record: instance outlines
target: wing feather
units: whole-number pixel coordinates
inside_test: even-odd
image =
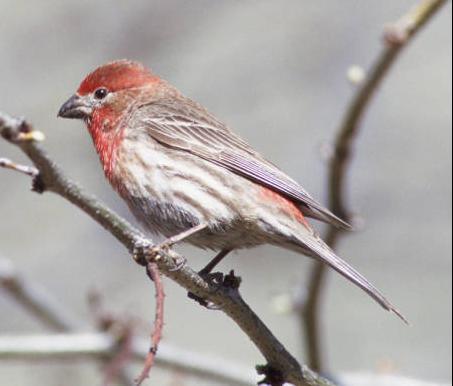
[[[311,197],[299,184],[284,173],[273,164],[266,160],[243,140],[222,123],[215,118],[201,106],[191,101],[185,104],[184,110],[176,109],[171,101],[159,101],[140,106],[132,118],[156,140],[167,146],[189,152],[210,162],[214,163],[248,179],[261,184],[283,195],[299,205],[303,214],[348,230],[351,226],[336,216]]]

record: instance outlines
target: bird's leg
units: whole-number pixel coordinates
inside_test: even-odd
[[[224,249],[219,252],[203,269],[198,272],[201,277],[206,280],[212,283],[219,285],[228,285],[230,281],[226,280],[226,278],[221,272],[212,273],[213,269],[233,250],[230,249]],[[189,298],[194,300],[201,305],[209,309],[217,309],[219,308],[208,301],[190,292],[188,294]],[[228,275],[229,279],[231,277]]]
[[[219,252],[202,270],[198,272],[201,276],[206,276],[211,273],[216,266],[232,251],[229,249],[224,249]]]
[[[197,225],[173,236],[168,238],[161,243],[156,246],[156,248],[162,249],[171,247],[175,244],[182,241],[196,233],[197,233],[207,228],[207,224],[205,223],[201,223]]]
[[[168,238],[161,243],[153,246],[146,240],[137,240],[135,245],[133,254],[135,259],[140,265],[147,266],[147,261],[142,257],[146,255],[153,257],[158,256],[162,250],[167,250],[177,243],[182,241],[196,233],[200,232],[207,227],[207,223],[201,223],[187,230]],[[176,266],[174,270],[179,270],[185,265],[186,261],[183,257],[182,262],[175,261]]]
[[[218,283],[222,283],[224,279],[223,273],[219,272],[213,273],[214,268],[232,251],[229,249],[224,249],[219,252],[203,269],[197,273],[204,279],[211,282]]]
[[[187,230],[168,238],[154,248],[154,252],[157,253],[159,250],[171,248],[173,245],[186,239],[194,234],[199,232],[203,230],[207,227],[207,223],[201,223]],[[185,265],[187,261],[187,259],[183,257],[175,261],[176,266],[171,271],[178,271],[182,269]]]

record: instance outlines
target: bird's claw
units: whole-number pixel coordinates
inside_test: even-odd
[[[271,385],[282,386],[286,383],[284,377],[280,371],[273,368],[269,365],[266,365],[262,366],[257,366],[256,369],[258,374],[266,377],[263,380],[258,383],[258,385]]]
[[[198,296],[191,292],[188,292],[187,297],[188,295],[188,298],[193,300],[200,305],[205,308],[212,311],[216,311],[220,309],[220,307],[209,301],[203,298]]]
[[[35,175],[32,180],[32,191],[40,194],[44,193],[46,189],[46,186],[44,182],[40,173],[39,173]]]
[[[146,267],[149,262],[158,260],[161,253],[167,252],[172,247],[172,243],[167,242],[165,241],[157,245],[154,244],[145,238],[140,238],[135,241],[133,250],[132,255],[135,261],[140,265]],[[183,256],[178,258],[174,258],[175,267],[170,270],[172,272],[179,271],[186,265],[187,261]]]
[[[241,277],[235,275],[235,274],[234,270],[231,270],[228,275],[224,277],[222,285],[226,288],[231,289],[236,291],[238,290],[240,286],[242,281]]]
[[[211,285],[212,285],[218,288],[222,287],[228,289],[237,291],[239,289],[241,282],[241,278],[235,275],[233,269],[228,275],[224,275],[224,274],[220,272],[208,273],[201,271],[199,273],[200,276]],[[221,308],[212,302],[205,299],[189,291],[188,296],[189,298],[195,301],[202,306],[210,310],[218,310]]]
[[[181,257],[181,256],[179,257],[174,259],[175,267],[171,269],[170,268],[170,272],[175,272],[179,271],[185,267],[187,262],[187,260],[185,257]]]
[[[173,244],[171,241],[166,241],[156,245],[154,245],[148,248],[147,253],[147,257],[148,261],[152,261],[156,262],[161,259],[161,254],[163,254],[168,253],[171,248]],[[185,263],[186,262],[180,263],[175,261],[176,266],[175,269],[176,271],[182,268],[182,267]],[[182,266],[179,265],[182,264]]]
[[[147,256],[148,257],[152,252],[153,248],[155,248],[152,243],[148,240],[144,238],[139,238],[135,241],[132,253],[133,258],[138,264],[143,266],[147,266],[148,262]]]

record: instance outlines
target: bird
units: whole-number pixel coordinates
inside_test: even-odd
[[[125,202],[135,217],[147,231],[169,238],[185,233],[184,241],[200,248],[216,251],[217,255],[202,271],[207,274],[227,255],[232,251],[268,244],[284,248],[320,261],[333,269],[364,291],[386,310],[391,311],[405,321],[403,316],[382,293],[361,274],[334,252],[321,238],[308,219],[318,220],[342,229],[351,229],[350,225],[317,202],[301,185],[264,157],[229,127],[209,112],[205,107],[182,94],[178,89],[139,62],[122,59],[104,64],[91,71],[81,82],[77,90],[59,109],[58,117],[83,120],[90,133],[105,175],[112,186]]]

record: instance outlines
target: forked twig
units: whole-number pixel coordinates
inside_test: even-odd
[[[330,159],[328,176],[329,208],[337,215],[348,221],[351,219],[350,211],[347,207],[347,173],[350,165],[355,142],[360,130],[360,125],[373,97],[399,55],[416,34],[441,7],[446,4],[447,0],[422,0],[395,23],[387,27],[384,34],[384,47],[367,77],[355,94],[344,116],[335,141],[333,158]],[[317,371],[324,372],[324,368],[321,350],[321,331],[320,311],[326,279],[327,270],[324,264],[315,263],[311,271],[308,286],[308,295],[300,310],[300,317],[305,340],[309,366]],[[324,239],[332,248],[336,248],[343,233],[333,226],[329,226],[325,235]]]
[[[10,169],[29,176],[31,177],[35,177],[38,173],[38,171],[35,167],[18,164],[6,158],[0,158],[0,167],[3,168]]]
[[[149,253],[154,251],[152,240],[146,237],[140,232],[94,197],[85,193],[74,181],[69,180],[55,163],[35,140],[30,140],[34,129],[26,121],[15,119],[0,113],[0,134],[11,143],[19,147],[33,162],[39,173],[33,180],[34,191],[42,193],[48,191],[58,194],[84,211],[120,241],[136,258],[136,262],[156,263],[160,271],[190,292],[216,305],[238,325],[264,356],[269,367],[279,372],[286,381],[296,386],[323,386],[333,384],[299,363],[288,351],[243,299],[237,291],[217,286],[204,279],[186,264],[181,266],[180,262],[185,260],[173,250],[164,248],[157,254]],[[142,247],[149,244],[149,248]]]

